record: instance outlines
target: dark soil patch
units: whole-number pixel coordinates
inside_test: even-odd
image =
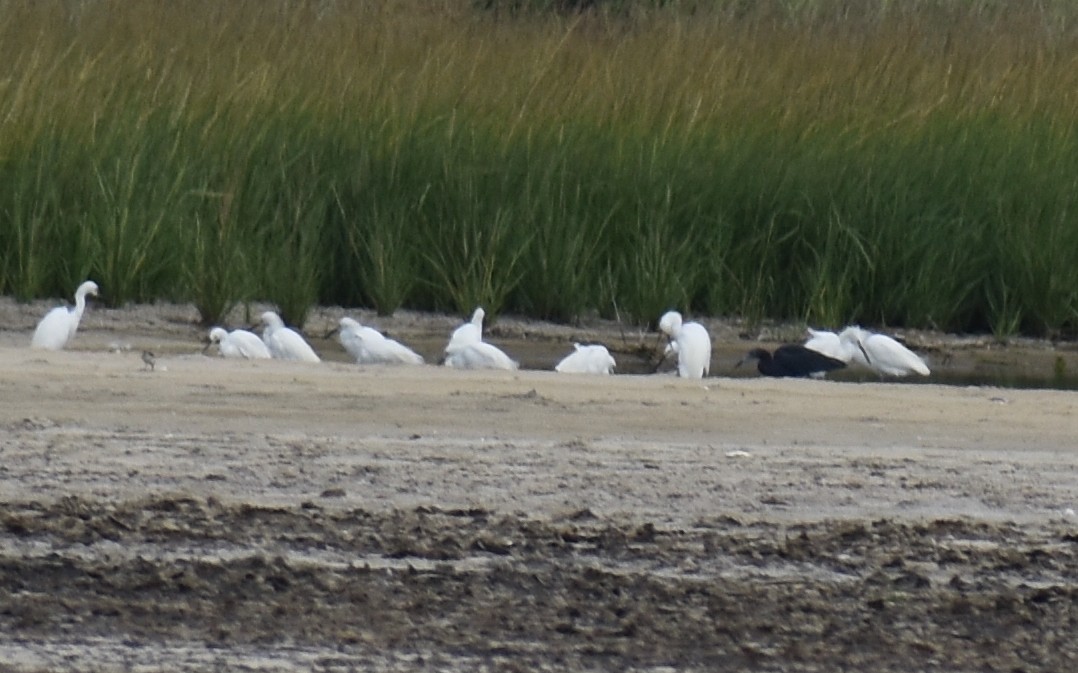
[[[426,507],[408,511],[329,510],[311,503],[293,508],[262,508],[180,497],[110,503],[71,498],[55,503],[6,503],[0,521],[0,629],[5,640],[25,643],[105,639],[143,649],[175,642],[200,642],[223,649],[281,643],[336,652],[339,660],[362,664],[366,652],[446,653],[503,670],[578,669],[632,670],[663,666],[712,670],[1078,671],[1078,539],[1064,526],[1023,528],[957,519],[918,522],[842,521],[791,525],[748,523],[719,516],[680,531],[604,519],[585,509],[556,520],[479,509],[449,510]],[[422,655],[409,664],[421,669]]]

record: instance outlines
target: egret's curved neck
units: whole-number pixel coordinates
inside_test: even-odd
[[[76,319],[80,319],[85,309],[86,303],[86,297],[87,291],[81,289],[76,292],[75,299],[76,302],[74,312]]]

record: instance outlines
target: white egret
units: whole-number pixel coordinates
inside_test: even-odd
[[[840,360],[845,363],[849,363],[854,356],[847,344],[842,341],[837,333],[830,331],[807,328],[810,338],[804,343],[804,347],[834,359]]]
[[[222,356],[226,358],[249,359],[270,359],[272,356],[266,344],[255,334],[247,330],[237,329],[230,332],[220,327],[215,327],[209,332],[210,345],[217,343]]]
[[[285,326],[282,320],[275,312],[269,311],[263,313],[261,317],[264,327],[262,339],[274,359],[279,359],[309,362],[320,362],[320,359],[310,346],[299,333]]]
[[[444,366],[461,369],[493,369],[516,370],[520,365],[495,346],[482,341],[482,327],[485,311],[481,307],[474,310],[471,320],[455,329],[445,349]]]
[[[555,367],[555,371],[562,373],[577,373],[610,375],[616,366],[616,362],[604,345],[584,345],[573,343],[574,351],[562,359]]]
[[[354,357],[358,364],[424,364],[424,358],[397,341],[387,338],[375,329],[363,325],[350,317],[342,317],[339,322],[338,338],[346,351]]]
[[[31,341],[31,347],[36,349],[57,350],[63,350],[75,335],[86,305],[86,294],[97,295],[99,288],[95,282],[87,280],[78,287],[75,293],[75,308],[61,306],[51,309],[38,324]]]
[[[772,353],[762,348],[753,349],[737,366],[752,360],[757,361],[757,369],[763,375],[773,377],[812,377],[821,376],[828,371],[846,367],[845,361],[835,358],[801,345],[784,345],[779,347]]]
[[[454,349],[453,353],[447,353],[445,360],[445,366],[460,369],[490,369],[515,370],[519,368],[519,364],[495,346],[485,342],[481,342],[469,343]]]
[[[480,342],[482,339],[482,331],[483,321],[485,317],[485,311],[482,307],[478,307],[473,313],[471,320],[456,328],[452,334],[448,343],[445,349],[445,353],[447,357],[453,352],[467,345]]]
[[[711,339],[705,327],[697,322],[684,323],[681,314],[675,311],[669,311],[662,316],[659,323],[660,330],[668,335],[671,341],[666,350],[667,354],[676,353],[678,357],[678,374],[683,378],[701,378],[709,374],[711,354]]]
[[[930,370],[922,359],[896,340],[886,335],[873,333],[856,326],[851,326],[840,332],[839,337],[849,351],[853,360],[883,375],[904,376],[914,373],[924,376],[930,375]]]

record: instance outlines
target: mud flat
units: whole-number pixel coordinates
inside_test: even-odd
[[[480,670],[1078,671],[1078,393],[930,385],[715,378],[692,383],[667,376],[573,377],[538,371],[470,374],[437,367],[400,368],[229,361],[197,354],[197,347],[165,349],[154,372],[143,368],[137,342],[178,343],[188,338],[167,325],[136,335],[134,350],[108,353],[112,326],[91,323],[75,351],[42,354],[20,346],[25,330],[0,335],[0,658],[15,671],[376,670]]]

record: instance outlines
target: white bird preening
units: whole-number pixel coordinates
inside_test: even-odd
[[[697,322],[684,323],[681,314],[676,311],[669,311],[662,316],[659,323],[660,330],[669,336],[670,342],[666,349],[666,354],[676,353],[678,357],[678,373],[681,378],[702,378],[709,374],[711,354],[711,339],[705,327]]]
[[[584,345],[573,343],[574,351],[561,360],[555,367],[555,371],[562,373],[578,373],[608,375],[613,373],[616,363],[606,347],[602,345]]]
[[[482,341],[482,331],[483,321],[485,317],[485,310],[481,307],[474,309],[472,317],[469,321],[457,327],[451,335],[450,339],[445,349],[446,357],[452,351],[456,351],[467,345]]]
[[[62,350],[68,345],[75,335],[86,305],[86,294],[97,295],[99,290],[98,286],[95,282],[87,280],[78,287],[75,293],[75,306],[71,308],[64,306],[55,307],[47,313],[37,326],[31,341],[31,347],[36,349],[57,350]]]
[[[896,340],[883,334],[873,333],[856,326],[851,326],[843,330],[838,336],[848,352],[852,360],[875,371],[879,374],[900,377],[914,373],[924,376],[930,375],[930,370],[921,358]]]
[[[358,364],[403,364],[420,365],[424,363],[423,357],[397,341],[388,338],[376,330],[348,317],[342,317],[339,321],[338,339],[347,352],[352,355]]]
[[[308,362],[320,362],[320,359],[310,346],[299,333],[285,326],[282,320],[275,312],[267,311],[260,316],[265,327],[262,334],[262,339],[273,358],[278,359]]]
[[[207,346],[217,343],[222,356],[226,358],[245,359],[270,359],[272,356],[266,344],[255,334],[247,330],[237,329],[230,332],[220,327],[213,327],[208,334],[210,342]]]
[[[519,369],[519,364],[502,351],[491,344],[482,341],[482,323],[485,316],[484,308],[476,308],[470,322],[463,324],[454,331],[445,349],[445,366],[460,369],[491,369],[514,370]]]

